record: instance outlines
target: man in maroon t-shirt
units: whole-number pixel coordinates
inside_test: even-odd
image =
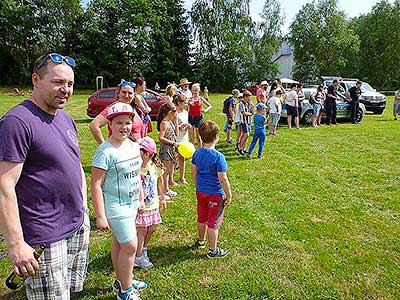
[[[72,58],[53,53],[40,57],[35,63],[32,76],[33,90],[32,97],[11,109],[0,120],[0,139],[2,143],[0,150],[0,230],[6,241],[11,262],[15,273],[22,276],[29,276],[26,281],[26,292],[28,299],[70,299],[70,292],[82,291],[87,265],[90,225],[88,213],[85,176],[80,161],[80,151],[76,126],[71,117],[62,110],[66,105],[73,92],[75,62]],[[45,249],[40,259],[40,266],[34,255],[35,249],[40,245],[44,245]]]

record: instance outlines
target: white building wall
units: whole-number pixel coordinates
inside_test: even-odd
[[[293,54],[289,55],[280,56],[276,62],[279,63],[279,75],[278,77],[282,78],[284,77],[289,79],[293,79],[292,71],[294,66],[294,58]]]
[[[283,77],[291,79],[293,79],[292,71],[294,66],[294,58],[293,49],[289,43],[285,42],[283,42],[280,47],[278,51],[275,55],[272,56],[272,62],[277,62],[279,65],[279,72],[278,77],[283,78]]]

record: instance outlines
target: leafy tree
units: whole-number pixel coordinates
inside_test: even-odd
[[[0,10],[0,30],[2,33],[0,36],[0,63],[2,67],[2,71],[0,77],[4,82],[20,84],[29,83],[34,60],[40,55],[47,52],[58,51],[64,50],[71,40],[66,38],[66,33],[72,33],[70,21],[82,12],[79,0],[64,0],[60,1],[52,0],[28,0],[24,1],[6,0],[1,3]]]
[[[353,54],[358,52],[359,46],[359,41],[358,37],[351,28],[344,12],[339,10],[337,0],[319,0],[317,3],[314,1],[303,6],[301,10],[297,13],[296,17],[290,27],[289,40],[294,47],[295,65],[293,72],[295,78],[304,81],[310,81],[320,74],[341,75],[345,70],[349,62],[348,58]]]
[[[195,52],[194,56],[195,62],[195,79],[216,90],[228,90],[240,82],[238,74],[241,68],[246,69],[244,62],[252,41],[251,34],[254,28],[254,25],[249,16],[249,0],[198,0],[193,3],[191,14],[192,23],[195,40]]]
[[[191,77],[191,68],[189,63],[190,55],[190,33],[186,14],[181,0],[169,0],[161,1],[163,5],[158,5],[155,9],[157,10],[157,14],[160,18],[157,23],[153,34],[154,48],[152,52],[151,68],[150,73],[145,76],[150,81],[156,81],[165,86],[169,82],[176,81],[183,77]]]
[[[276,75],[279,66],[270,62],[271,56],[278,50],[281,35],[280,27],[283,23],[283,17],[278,0],[266,0],[262,14],[262,21],[258,23],[253,22],[249,15],[249,1],[243,0],[198,0],[193,3],[191,14],[195,43],[195,49],[194,53],[195,67],[194,73],[196,79],[216,90],[229,90],[236,86],[244,86]]]
[[[360,39],[360,51],[357,62],[357,66],[359,70],[358,76],[382,88],[386,85],[390,85],[396,87],[400,82],[400,76],[399,72],[400,64],[400,54],[398,50],[400,46],[400,24],[397,19],[400,13],[400,2],[397,0],[392,4],[386,0],[382,0],[373,7],[371,12],[355,19],[353,23],[356,31]]]
[[[271,63],[271,58],[277,51],[283,39],[281,29],[283,25],[285,17],[280,4],[277,0],[266,0],[261,14],[262,21],[257,24],[257,29],[253,42],[250,46],[250,53],[252,57],[248,66],[250,72],[248,81],[253,82],[258,82],[266,78],[273,78],[278,72],[278,63]]]

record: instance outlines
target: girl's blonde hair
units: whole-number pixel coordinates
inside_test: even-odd
[[[192,89],[196,87],[196,89],[197,87],[200,92],[200,83],[195,83],[192,85]]]
[[[178,87],[174,84],[171,84],[167,86],[166,89],[166,95],[168,96],[172,96],[174,95],[177,88]]]

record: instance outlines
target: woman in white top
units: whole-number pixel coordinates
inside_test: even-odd
[[[175,94],[173,98],[173,102],[177,109],[177,116],[178,120],[177,121],[179,133],[177,139],[177,143],[184,142],[189,142],[189,131],[192,126],[188,122],[188,109],[187,111],[188,103],[188,99],[181,94]],[[179,166],[180,180],[182,184],[188,184],[185,178],[185,158],[178,153],[178,162]]]

